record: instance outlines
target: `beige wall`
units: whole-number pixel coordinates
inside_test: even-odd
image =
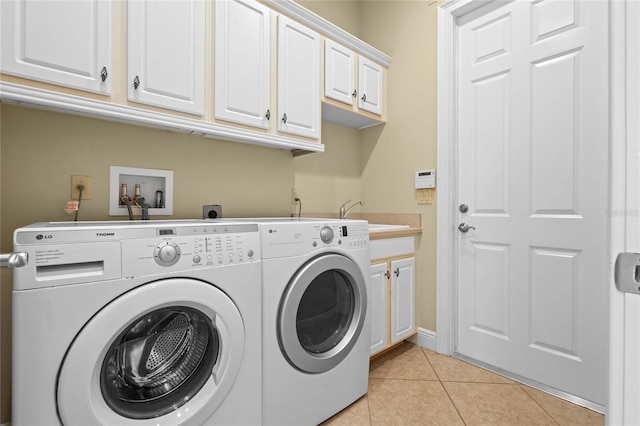
[[[3,104],[0,108],[0,239],[2,252],[11,251],[12,230],[31,222],[72,219],[62,210],[70,195],[70,175],[89,175],[92,180],[92,199],[82,203],[81,220],[115,219],[107,216],[109,165],[140,167],[174,170],[175,183],[174,218],[200,218],[203,204],[222,203],[224,216],[278,216],[292,214],[291,188],[296,188],[303,203],[303,212],[335,212],[346,199],[366,202],[360,212],[418,213],[422,215],[423,235],[417,239],[417,326],[435,331],[435,205],[421,205],[414,200],[413,175],[416,170],[436,167],[435,15],[437,7],[428,5],[432,1],[302,1],[301,4],[393,57],[388,74],[388,123],[361,132],[324,122],[321,130],[326,152],[293,158],[288,151],[220,141],[189,135]],[[10,320],[11,274],[3,270],[0,285],[0,424],[10,421]]]
[[[363,132],[362,159],[363,166],[362,181],[362,197],[368,203],[368,212],[417,213],[422,215],[423,234],[417,241],[416,266],[416,304],[417,326],[436,331],[436,203],[430,204],[418,204],[414,195],[414,173],[418,170],[436,168],[436,36],[437,6],[431,1],[365,1],[361,9],[361,38],[393,58],[388,73],[388,120],[383,128],[372,128]]]

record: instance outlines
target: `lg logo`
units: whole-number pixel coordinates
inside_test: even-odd
[[[53,237],[52,235],[46,235],[38,234],[36,237],[37,240],[50,239],[54,238]]]

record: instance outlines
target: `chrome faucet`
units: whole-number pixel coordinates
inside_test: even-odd
[[[340,216],[340,219],[345,219],[351,210],[358,205],[364,205],[364,202],[362,201],[357,202],[352,205],[348,208],[344,207],[352,200],[349,200],[343,204],[340,208],[339,212]]]

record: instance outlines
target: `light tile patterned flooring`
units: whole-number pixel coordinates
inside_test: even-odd
[[[325,422],[322,426],[363,425],[509,425],[605,425],[603,415],[565,401],[454,358],[444,356],[410,343],[405,343],[397,348],[371,361],[368,394]]]

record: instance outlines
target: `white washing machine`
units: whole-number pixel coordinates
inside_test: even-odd
[[[259,221],[261,229],[263,269],[263,425],[315,425],[327,419],[366,394],[368,385],[370,330],[367,315],[367,291],[370,279],[370,259],[368,226],[366,221],[347,220],[297,219],[265,220]]]
[[[214,224],[201,221],[130,222],[39,223],[17,230],[14,235],[14,251],[28,254],[27,265],[14,270],[13,313],[13,358],[12,425],[188,425],[261,424],[261,259],[259,230],[257,224]]]

